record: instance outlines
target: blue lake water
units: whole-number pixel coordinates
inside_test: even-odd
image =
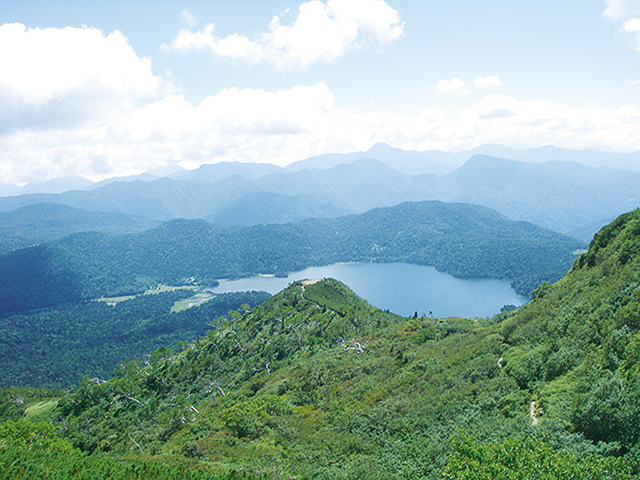
[[[218,287],[207,290],[216,293],[221,293],[237,291],[263,290],[274,294],[285,288],[292,282],[303,279],[334,278],[346,284],[358,295],[374,306],[404,316],[413,315],[415,311],[420,315],[440,317],[490,317],[498,313],[503,305],[511,305],[520,306],[528,301],[527,297],[518,296],[506,281],[483,279],[460,279],[438,271],[433,267],[396,263],[363,263],[359,264],[339,264],[321,267],[313,267],[297,272],[292,273],[286,278],[260,276],[221,283]]]

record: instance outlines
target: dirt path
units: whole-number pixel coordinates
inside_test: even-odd
[[[318,279],[314,280],[306,280],[302,281],[301,286],[302,294],[303,299],[304,297],[305,286],[312,285],[319,282],[320,280],[321,279]]]
[[[537,425],[539,420],[538,418],[535,414],[536,403],[535,401],[531,401],[530,408],[530,416],[532,420],[532,426],[536,426]]]

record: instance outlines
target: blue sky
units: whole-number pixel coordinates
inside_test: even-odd
[[[176,163],[188,168],[220,161],[264,161],[282,165],[323,153],[365,150],[380,141],[409,150],[463,150],[487,143],[499,143],[518,149],[551,144],[574,149],[596,148],[629,151],[640,150],[640,0],[486,1],[407,1],[381,0],[96,2],[8,0],[0,3],[0,174],[5,182],[17,183],[78,174],[94,180]]]

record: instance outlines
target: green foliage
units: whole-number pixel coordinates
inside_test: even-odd
[[[51,424],[45,422],[35,423],[25,419],[20,419],[14,422],[10,420],[0,424],[0,451],[12,448],[29,449],[49,451],[54,450],[63,453],[73,453],[73,448],[69,443],[57,437]]]
[[[538,437],[510,437],[499,443],[478,444],[474,439],[463,435],[452,437],[451,443],[452,453],[443,472],[443,477],[448,480],[563,480],[567,479],[586,480],[619,480],[636,478],[633,474],[631,467],[622,459],[611,457],[589,457],[580,459],[569,453],[555,450],[550,442]]]
[[[583,385],[588,389],[578,396],[572,418],[572,422],[577,430],[583,432],[586,438],[596,441],[619,443],[626,451],[636,446],[640,435],[640,380],[637,376],[627,379],[621,378],[619,372],[611,373],[606,371],[594,385]]]
[[[27,408],[42,404],[49,404],[56,401],[64,393],[44,388],[25,388],[9,387],[7,388],[0,388],[0,422],[8,420],[18,420],[24,416]],[[35,415],[38,417],[46,417],[49,415]]]
[[[20,420],[16,422],[9,421],[0,424],[0,479],[23,480],[40,479],[60,479],[83,478],[88,479],[107,478],[113,480],[145,480],[151,478],[161,480],[179,479],[196,480],[251,480],[268,479],[246,473],[240,474],[234,471],[218,474],[214,474],[193,466],[173,466],[147,460],[125,460],[99,456],[88,457],[72,447],[70,443],[57,437],[51,425],[46,423],[33,423],[26,420]]]

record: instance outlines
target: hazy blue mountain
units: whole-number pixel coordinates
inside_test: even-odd
[[[137,180],[145,182],[155,181],[161,177],[147,173],[143,173],[143,174],[127,176],[115,177],[109,178],[95,183],[87,188],[87,190],[94,190],[102,187],[112,183],[121,182],[133,182]]]
[[[178,180],[166,177],[148,182],[137,180],[129,182],[115,182],[87,191],[70,191],[59,195],[47,194],[34,194],[0,198],[0,212],[12,210],[35,203],[57,203],[90,210],[120,213],[162,220],[177,218],[199,218],[214,219],[249,193],[262,192],[293,197],[301,195],[319,197],[313,202],[321,204],[328,202],[337,206],[338,210],[331,209],[319,216],[328,217],[333,210],[336,215],[351,211],[363,212],[375,207],[394,205],[404,201],[438,198],[425,192],[426,177],[420,178],[417,185],[414,177],[403,174],[379,161],[371,159],[361,159],[350,164],[342,164],[326,170],[303,170],[287,173],[280,171],[252,179],[235,174],[213,183]],[[239,163],[220,167],[227,173],[236,169]],[[235,212],[248,218],[252,212],[240,212],[236,207]],[[432,184],[439,178],[434,176]]]
[[[617,216],[640,205],[640,172],[626,171],[562,161],[530,163],[476,154],[454,171],[445,175],[428,174],[408,175],[377,159],[361,158],[349,163],[339,163],[329,168],[285,168],[235,163],[203,166],[198,172],[181,172],[180,177],[201,178],[198,182],[165,177],[150,181],[114,182],[85,191],[71,191],[60,194],[33,194],[0,198],[0,212],[13,210],[26,205],[46,202],[105,212],[114,212],[160,220],[179,218],[199,218],[230,225],[292,221],[310,217],[333,217],[348,212],[361,213],[376,207],[395,205],[405,201],[436,200],[471,203],[488,206],[513,219],[529,221],[553,230],[587,240],[602,226]],[[400,154],[384,145],[377,145],[377,151]],[[269,199],[265,204],[255,201],[258,193]]]
[[[606,152],[598,150],[574,150],[551,146],[545,146],[536,148],[519,150],[496,144],[487,144],[468,150],[456,152],[448,152],[435,150],[421,151],[407,151],[395,148],[383,143],[377,143],[370,150],[345,154],[327,154],[302,160],[285,167],[286,171],[295,171],[310,168],[325,169],[364,158],[371,158],[379,160],[391,167],[405,174],[416,175],[427,173],[442,175],[452,172],[473,156],[479,154],[534,163],[541,163],[551,161],[576,162],[595,167],[607,166],[623,170],[640,171],[640,151],[628,153],[614,152]]]
[[[627,153],[615,152],[608,152],[597,150],[572,150],[549,145],[530,149],[518,150],[499,145],[486,144],[465,152],[469,158],[474,154],[481,154],[517,160],[525,162],[538,163],[552,161],[575,162],[594,167],[609,167],[623,170],[640,171],[640,151]]]
[[[441,200],[466,202],[488,206],[513,219],[529,221],[563,233],[581,234],[579,238],[588,239],[602,226],[617,216],[640,206],[640,172],[627,172],[603,167],[597,168],[569,162],[549,162],[538,164],[527,163],[481,155],[475,155],[456,171],[444,177],[446,188],[441,191]]]
[[[267,192],[252,192],[242,197],[220,213],[206,219],[215,225],[230,226],[243,226],[287,223],[291,223],[310,218],[332,218],[347,214],[354,213],[324,198],[307,195],[298,195],[292,196]]]
[[[88,211],[64,205],[59,205],[47,203],[26,206],[10,212],[0,213],[0,254],[48,241],[81,231],[95,231],[120,234],[142,231],[156,226],[158,222],[142,217],[133,217],[117,213]]]
[[[170,176],[176,174],[180,172],[184,172],[189,171],[179,165],[173,164],[152,168],[144,172],[146,174],[153,175],[159,177]]]
[[[488,206],[513,219],[529,221],[562,233],[569,233],[587,241],[600,227],[619,215],[640,206],[640,172],[632,172],[603,167],[596,168],[573,162],[528,163],[482,155],[475,155],[458,169],[444,176],[425,174],[413,176],[405,175],[377,160],[361,159],[349,164],[341,164],[325,170],[301,170],[290,173],[262,177],[256,181],[264,190],[281,191],[291,195],[305,193],[317,195],[321,193],[331,199],[338,199],[350,208],[362,212],[374,207],[392,205],[403,201],[436,200],[473,203]]]
[[[263,163],[222,162],[214,164],[205,164],[194,170],[183,170],[170,175],[173,178],[179,180],[187,180],[191,181],[215,183],[236,175],[249,179],[255,179],[264,175],[280,171],[280,167],[274,165]]]
[[[6,183],[2,183],[1,185],[0,183],[0,197],[16,195],[20,195],[20,187],[16,185]]]
[[[57,194],[72,190],[84,190],[95,183],[81,176],[74,176],[72,177],[58,178],[45,181],[37,181],[29,182],[20,189],[21,194],[40,193],[50,193]]]
[[[345,154],[325,154],[296,162],[285,167],[286,171],[291,172],[306,169],[328,169],[339,165],[352,163],[357,160],[365,158],[375,159],[400,172],[409,175],[416,175],[426,173],[443,175],[454,170],[469,157],[450,152],[430,151],[419,152],[415,151],[406,151],[392,147],[384,143],[376,143],[372,148],[364,152],[356,152]]]
[[[165,220],[176,218],[204,218],[223,210],[230,203],[250,191],[253,187],[250,181],[237,175],[217,184],[178,181],[167,177],[148,182],[137,180],[130,182],[114,182],[91,191],[70,191],[59,195],[47,194],[34,194],[0,198],[0,212],[8,212],[24,206],[39,203],[56,203],[89,210],[120,213],[130,215],[147,217],[152,219]]]
[[[150,182],[166,176],[168,176],[187,170],[177,165],[167,165],[147,170],[141,174],[135,175],[115,177],[108,178],[94,184],[86,189],[95,189],[116,182],[132,182],[138,180],[145,182]]]
[[[402,173],[375,159],[363,158],[348,164],[340,164],[328,169],[301,170],[288,173],[278,173],[258,178],[255,183],[261,190],[279,192],[289,195],[297,195],[304,194],[320,196],[336,201],[357,212],[363,212],[375,207],[390,206],[406,201],[424,200],[437,198],[429,184],[429,178],[432,184],[438,183],[438,177],[425,175],[416,182],[416,178]]]
[[[57,194],[72,190],[84,190],[95,183],[81,176],[58,178],[45,181],[36,181],[30,182],[20,188],[20,194],[45,193]]]

